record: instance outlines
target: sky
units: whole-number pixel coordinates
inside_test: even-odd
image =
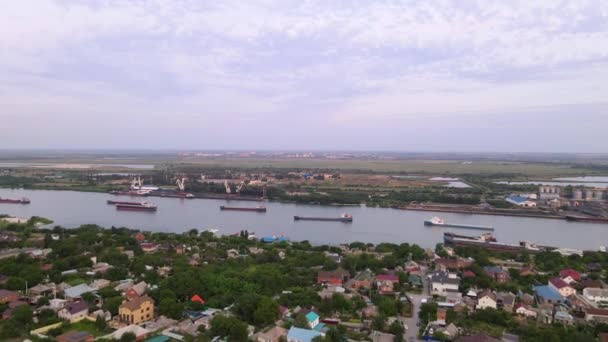
[[[109,0],[0,0],[0,149],[40,148],[185,149],[259,149],[529,152],[608,152],[608,0],[582,1],[534,0],[426,1],[368,0],[224,0],[220,1],[190,0],[119,1]]]

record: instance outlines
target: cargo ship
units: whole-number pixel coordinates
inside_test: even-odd
[[[312,217],[294,216],[294,220],[299,221],[297,220],[317,221],[329,221],[348,222],[352,222],[354,218],[350,215],[345,213],[346,214],[344,214],[337,218],[323,217]]]
[[[424,220],[424,225],[429,226],[449,227],[456,228],[472,229],[477,230],[494,231],[494,228],[489,226],[471,225],[465,224],[447,223],[442,219],[438,217],[434,217],[429,220]]]
[[[126,204],[117,204],[116,207],[117,210],[134,211],[155,211],[157,210],[157,206],[147,202],[142,202],[144,203]]]
[[[585,217],[579,216],[567,215],[565,220],[572,221],[584,222],[599,223],[604,223],[608,224],[608,217]]]
[[[24,197],[25,198],[17,199],[12,199],[0,198],[0,203],[13,204],[30,204],[30,200],[29,199]]]
[[[236,207],[220,206],[220,210],[224,211],[241,211],[260,212],[265,212],[267,211],[266,207],[262,206],[254,207]]]
[[[540,246],[527,242],[520,242],[519,245],[513,244],[499,243],[493,235],[489,233],[483,234],[478,237],[474,237],[454,234],[447,232],[444,235],[444,244],[449,245],[463,247],[479,247],[481,248],[499,252],[513,253],[517,254],[526,251],[529,253],[538,253],[555,249],[556,247]]]

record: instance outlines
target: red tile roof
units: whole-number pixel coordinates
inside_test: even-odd
[[[564,269],[559,272],[559,274],[561,278],[565,278],[569,276],[574,280],[577,281],[579,281],[581,277],[580,274],[580,273],[573,269]]]
[[[560,278],[553,278],[549,280],[550,283],[558,289],[559,289],[570,286],[570,285]]]

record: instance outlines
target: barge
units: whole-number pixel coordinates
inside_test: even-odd
[[[5,204],[29,204],[31,203],[29,199],[24,197],[25,198],[17,199],[12,199],[0,198],[0,204],[4,203]]]
[[[449,227],[456,228],[472,229],[477,230],[494,231],[494,228],[490,226],[470,225],[466,224],[448,223],[447,223],[442,219],[438,217],[434,217],[429,220],[424,220],[424,225],[429,226]]]
[[[345,213],[346,214],[344,214],[337,218],[323,217],[312,217],[294,216],[294,220],[297,221],[301,220],[304,221],[327,221],[348,222],[352,222],[354,218],[350,215]]]
[[[585,217],[579,216],[567,215],[565,220],[572,221],[582,222],[599,223],[603,223],[608,224],[608,218],[606,217]]]
[[[144,203],[126,204],[117,204],[116,207],[117,210],[132,211],[143,211],[154,212],[157,210],[157,206],[147,202],[142,202]]]
[[[225,211],[240,211],[259,212],[265,212],[267,211],[266,207],[262,206],[254,207],[236,207],[220,206],[220,210]]]
[[[450,245],[458,247],[477,247],[498,252],[501,252],[517,254],[525,251],[529,253],[542,253],[540,252],[555,250],[555,247],[541,246],[527,242],[521,242],[518,244],[509,244],[497,242],[494,236],[489,233],[483,234],[478,237],[464,236],[446,232],[444,235],[444,242],[446,245]]]

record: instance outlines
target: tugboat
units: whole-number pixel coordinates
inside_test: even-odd
[[[323,217],[312,217],[294,216],[294,220],[299,221],[299,220],[306,221],[335,221],[349,223],[353,221],[353,217],[350,215],[346,213],[344,213],[344,214],[337,218]]]

